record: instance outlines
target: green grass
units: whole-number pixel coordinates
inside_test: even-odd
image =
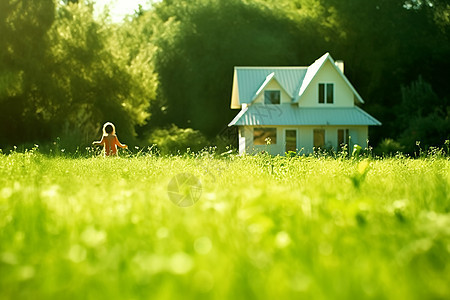
[[[450,295],[450,160],[439,155],[421,159],[397,158],[362,160],[317,157],[272,158],[263,155],[242,157],[233,156],[215,157],[207,153],[169,157],[139,156],[109,159],[100,157],[80,158],[50,157],[31,152],[0,155],[0,299],[448,299]],[[189,207],[178,207],[169,200],[167,188],[169,182],[177,173],[188,173],[200,178],[203,193],[197,203]]]

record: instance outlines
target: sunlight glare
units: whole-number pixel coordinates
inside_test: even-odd
[[[94,6],[96,15],[100,15],[104,10],[106,5],[108,7],[110,14],[112,22],[121,22],[126,15],[132,15],[139,7],[139,5],[142,5],[143,9],[148,9],[151,7],[151,3],[156,1],[140,0],[96,0]]]

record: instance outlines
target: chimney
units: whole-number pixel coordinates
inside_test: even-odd
[[[336,60],[335,63],[336,66],[340,69],[343,74],[344,72],[344,61],[342,60]]]

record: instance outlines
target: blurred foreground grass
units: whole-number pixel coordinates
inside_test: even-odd
[[[218,158],[208,154],[169,157],[91,158],[53,158],[30,152],[0,155],[0,299],[359,299],[448,299],[450,295],[450,162],[448,158],[436,157],[418,159],[394,158],[362,161],[321,157],[272,158],[263,155],[242,157],[230,156]],[[175,205],[169,200],[167,189],[169,181],[178,173],[189,173],[201,180],[202,195],[195,205],[183,208]]]

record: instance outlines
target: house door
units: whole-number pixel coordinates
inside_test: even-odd
[[[313,132],[313,145],[316,149],[319,148],[323,148],[325,145],[325,130],[323,129],[314,129]]]
[[[287,129],[289,130],[285,130],[285,137],[286,147],[285,152],[293,151],[296,152],[297,150],[297,130],[293,129]]]

